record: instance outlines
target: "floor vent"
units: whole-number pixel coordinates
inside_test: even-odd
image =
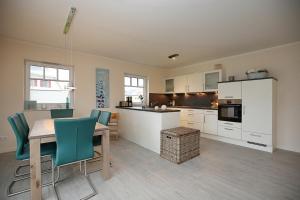
[[[268,145],[264,144],[258,143],[247,141],[247,143],[260,146],[266,147]]]

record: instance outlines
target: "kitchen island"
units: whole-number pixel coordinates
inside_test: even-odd
[[[173,110],[168,109],[164,110],[156,110],[152,108],[132,107],[117,107],[119,114],[119,123],[120,135],[124,138],[137,144],[143,147],[159,154],[160,152],[160,131],[164,129],[174,128],[179,126],[180,122],[180,110]]]

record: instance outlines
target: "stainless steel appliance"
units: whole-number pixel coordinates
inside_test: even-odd
[[[219,99],[218,112],[218,120],[224,121],[237,122],[242,122],[242,100],[240,99],[235,99],[227,100],[221,99],[220,101]]]

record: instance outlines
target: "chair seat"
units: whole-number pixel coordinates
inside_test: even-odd
[[[102,137],[100,136],[94,136],[93,139],[93,146],[100,146],[102,143]]]
[[[49,143],[41,144],[41,150],[40,148],[41,154],[41,156],[52,155],[56,153],[56,143],[54,142]],[[31,158],[30,157],[30,146],[29,144],[25,144],[23,150],[23,154],[19,156],[17,156],[17,160],[22,160]]]

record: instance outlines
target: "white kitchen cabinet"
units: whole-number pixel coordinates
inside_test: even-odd
[[[200,130],[200,133],[202,129],[203,131],[203,124],[201,123],[191,122],[187,122],[186,127],[187,127]]]
[[[174,89],[175,93],[185,93],[187,88],[187,79],[185,75],[181,76],[176,76],[174,79]]]
[[[221,136],[229,138],[241,140],[242,135],[241,130],[241,123],[233,122],[222,121],[218,121],[218,135]]]
[[[186,76],[187,80],[187,92],[192,92],[190,93],[198,92],[202,92],[203,90],[203,74],[201,73],[192,73],[194,74],[190,74]]]
[[[219,83],[218,86],[218,99],[241,99],[242,97],[242,85],[241,81],[237,81],[239,82],[229,82]]]
[[[217,91],[218,89],[218,82],[221,82],[222,80],[222,70],[216,70],[212,71],[206,72],[203,73],[204,81],[204,91],[208,91],[206,92],[213,91]]]
[[[257,133],[253,132],[243,131],[243,140],[244,140],[251,143],[251,142],[260,144],[272,146],[272,135],[266,134]]]
[[[211,114],[207,113],[204,114],[204,123],[203,132],[205,133],[217,135],[218,133],[218,115],[213,112]]]
[[[270,79],[255,80],[247,81],[242,81],[242,99],[243,103],[242,110],[242,140],[252,143],[256,143],[264,145],[268,145],[272,147],[273,139],[275,135],[274,130],[275,121],[276,99],[276,81],[270,78]]]
[[[235,139],[239,139],[240,141],[241,137],[241,130],[242,129],[238,128],[223,126],[218,126],[218,135],[221,136],[230,138]]]
[[[199,132],[217,135],[218,133],[218,111],[216,110],[193,109],[191,109],[181,108],[178,110],[181,110],[180,115],[180,126],[188,127],[191,128],[198,129],[201,131]],[[177,109],[179,108],[175,108],[173,109]]]
[[[272,92],[273,88],[273,79],[262,79],[264,80],[259,80],[243,81],[242,84],[242,127],[244,131],[254,132],[258,133],[267,134],[272,134],[272,118],[273,112],[272,108],[273,106],[272,102],[273,96]]]
[[[165,92],[168,93],[174,93],[175,89],[174,91],[174,78],[169,78],[165,79]]]

